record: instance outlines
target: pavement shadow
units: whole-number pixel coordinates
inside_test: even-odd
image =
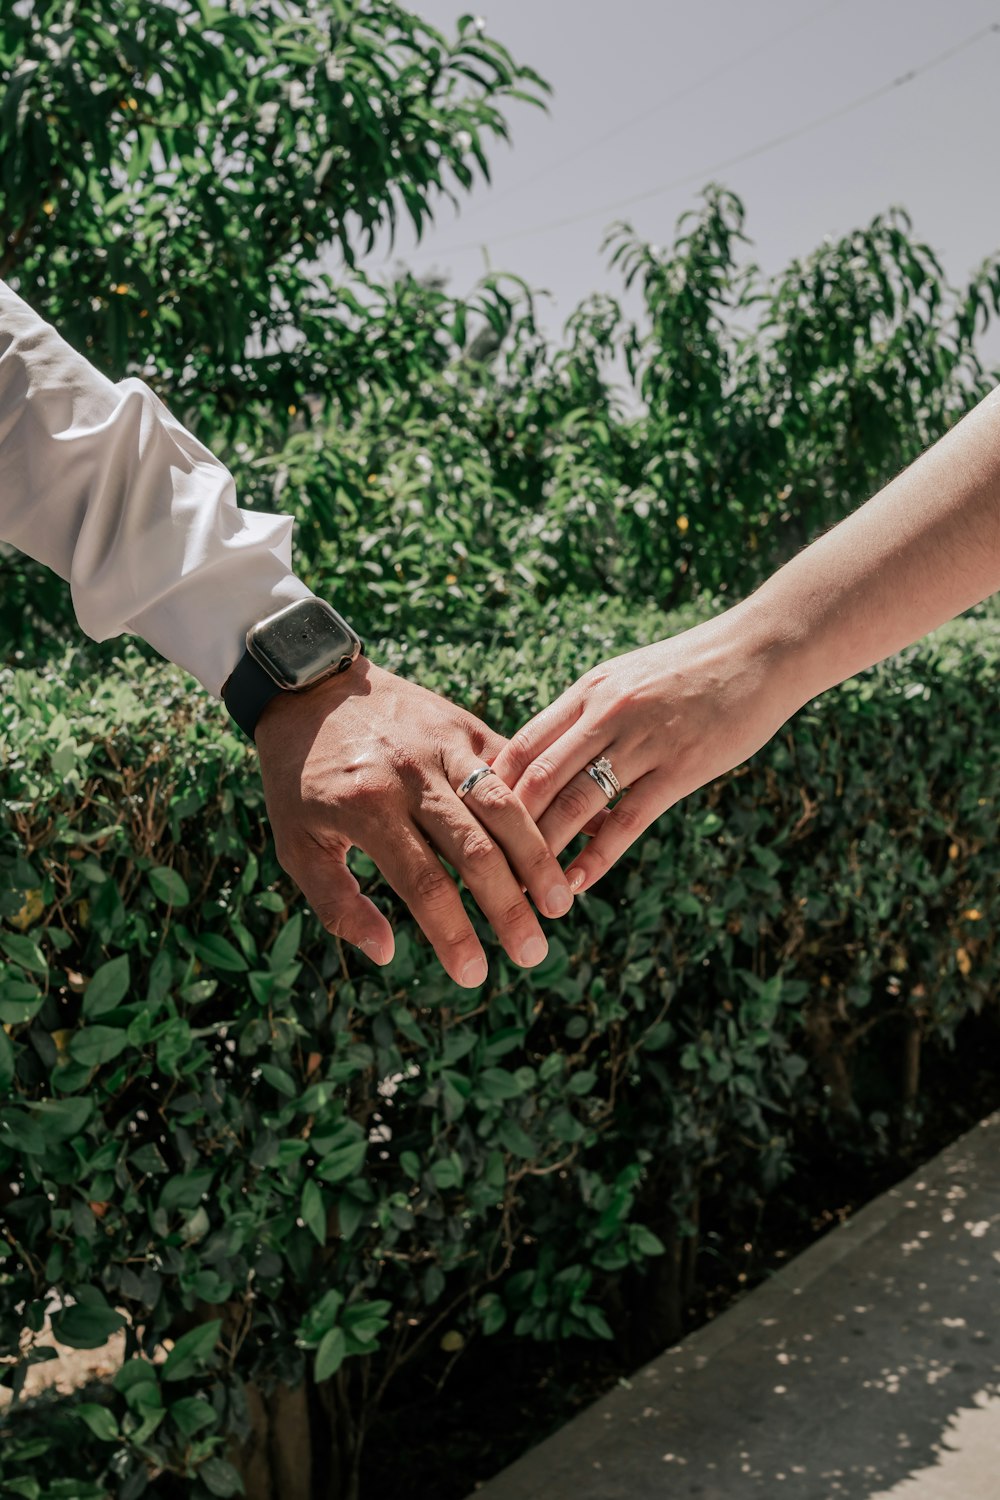
[[[628,1390],[619,1389],[484,1489],[486,1500],[644,1500],[763,1500],[987,1500],[1000,1494],[1000,1120],[994,1117],[822,1242],[716,1322],[636,1373]]]

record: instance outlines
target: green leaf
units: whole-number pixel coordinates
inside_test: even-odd
[[[495,1293],[488,1293],[481,1297],[477,1305],[477,1310],[482,1323],[484,1334],[489,1335],[498,1331],[505,1324],[507,1317],[506,1309],[500,1297]]]
[[[652,1257],[666,1253],[666,1247],[657,1235],[647,1227],[642,1225],[636,1225],[632,1227],[631,1235],[634,1245],[643,1255]]]
[[[15,1058],[12,1044],[5,1032],[0,1028],[0,1095],[9,1094],[15,1075]]]
[[[302,921],[301,913],[296,913],[280,930],[267,956],[268,967],[274,972],[281,972],[294,960],[301,943]]]
[[[181,908],[189,904],[190,898],[188,887],[178,872],[168,866],[159,866],[149,870],[147,877],[155,895],[163,902],[176,908]]]
[[[194,939],[192,943],[192,949],[203,962],[216,969],[228,972],[245,972],[248,967],[247,962],[233,944],[219,934],[210,933]]]
[[[340,1367],[347,1353],[344,1330],[338,1326],[329,1330],[323,1337],[317,1349],[314,1371],[315,1380],[320,1383],[330,1378]]]
[[[414,1151],[403,1151],[399,1158],[401,1170],[414,1181],[419,1181],[421,1174],[421,1164],[419,1156]]]
[[[603,1313],[600,1309],[592,1305],[580,1306],[579,1311],[594,1334],[601,1339],[613,1340],[614,1334]]]
[[[0,946],[11,960],[27,971],[43,976],[47,975],[48,969],[47,962],[37,944],[27,936],[0,932]]]
[[[505,1119],[501,1121],[497,1132],[502,1145],[514,1155],[530,1160],[538,1155],[538,1146],[518,1123],[511,1119]]]
[[[42,1492],[38,1482],[29,1478],[12,1478],[3,1480],[4,1493],[19,1497],[19,1500],[41,1500]],[[32,1456],[25,1453],[23,1448],[19,1448],[16,1456],[20,1459]]]
[[[157,1371],[156,1367],[146,1359],[139,1357],[132,1357],[125,1362],[116,1373],[112,1382],[116,1390],[125,1396],[130,1405],[133,1393],[143,1392],[143,1404],[150,1404],[154,1398],[158,1400],[160,1396]]]
[[[357,1174],[364,1163],[367,1151],[367,1141],[362,1139],[334,1149],[316,1167],[316,1175],[326,1182],[339,1182]]]
[[[495,1067],[482,1069],[476,1080],[476,1087],[489,1099],[501,1101],[518,1097],[525,1091],[512,1073],[507,1070]]]
[[[119,1428],[114,1416],[108,1408],[95,1403],[81,1403],[73,1408],[74,1415],[80,1418],[94,1435],[101,1441],[114,1442],[119,1439]]]
[[[0,991],[0,1024],[9,1025],[22,1025],[33,1019],[44,1003],[44,996],[35,984],[28,981],[9,979],[4,982]]]
[[[33,1102],[29,1105],[34,1125],[44,1141],[55,1143],[79,1135],[90,1118],[93,1106],[89,1099],[73,1098],[62,1100],[50,1099]]]
[[[261,1075],[277,1091],[289,1098],[294,1098],[298,1091],[293,1079],[285,1070],[273,1064],[261,1063],[260,1068]]]
[[[213,1496],[226,1497],[245,1493],[242,1481],[237,1471],[226,1461],[218,1457],[208,1457],[197,1469],[197,1476]]]
[[[216,1419],[216,1414],[210,1402],[203,1396],[183,1397],[169,1405],[168,1413],[170,1418],[185,1437],[189,1438],[204,1427],[211,1425]]]
[[[198,1207],[210,1190],[215,1174],[211,1168],[203,1168],[173,1177],[163,1187],[160,1197],[160,1206],[169,1213],[176,1210],[192,1210]]]
[[[447,1158],[440,1158],[431,1163],[429,1169],[429,1175],[436,1185],[442,1189],[456,1188],[461,1186],[464,1174],[461,1160],[456,1158],[456,1153]]]
[[[47,1149],[45,1141],[34,1123],[28,1110],[10,1107],[0,1112],[0,1145],[11,1151],[32,1155],[44,1155]]]
[[[222,1319],[214,1319],[187,1332],[177,1340],[162,1367],[161,1378],[166,1382],[181,1380],[197,1373],[206,1365],[213,1362],[222,1324]]]
[[[129,956],[124,954],[101,965],[95,972],[85,990],[82,1007],[83,1015],[89,1018],[97,1017],[116,1008],[128,992],[130,983]]]
[[[73,1060],[85,1067],[91,1068],[113,1060],[128,1046],[128,1038],[126,1029],[96,1025],[90,1025],[74,1033],[69,1042],[69,1053]]]
[[[327,1239],[326,1214],[322,1191],[313,1179],[308,1179],[304,1186],[301,1199],[300,1213],[304,1222],[320,1245],[324,1245]]]
[[[52,1321],[53,1335],[58,1342],[77,1349],[99,1348],[125,1324],[125,1318],[106,1303],[99,1294],[86,1304],[79,1302],[53,1314]]]

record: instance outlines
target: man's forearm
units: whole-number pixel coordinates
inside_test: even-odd
[[[731,613],[742,630],[771,654],[792,698],[789,713],[820,692],[887,657],[1000,589],[1000,388],[922,457],[865,505],[802,552]]]
[[[0,537],[68,579],[81,629],[101,641],[129,629],[196,676],[212,692],[218,694],[241,654],[247,628],[261,618],[310,592],[291,570],[291,518],[243,510],[237,505],[234,481],[225,466],[173,417],[156,395],[138,378],[111,383],[7,286],[0,282]]]

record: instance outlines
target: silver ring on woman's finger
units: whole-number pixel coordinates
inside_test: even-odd
[[[495,774],[492,767],[484,765],[473,770],[463,781],[456,790],[459,798],[464,800],[477,784],[486,777]]]
[[[605,755],[597,758],[586,768],[588,773],[598,786],[608,802],[620,795],[622,791],[621,785],[613,770],[610,760]]]

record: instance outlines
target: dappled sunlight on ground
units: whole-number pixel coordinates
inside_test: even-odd
[[[994,1116],[816,1245],[722,1316],[649,1365],[478,1493],[490,1500],[679,1500],[760,1500],[777,1494],[791,1500],[994,1500],[1000,1489],[1000,1171],[1000,1116]]]

